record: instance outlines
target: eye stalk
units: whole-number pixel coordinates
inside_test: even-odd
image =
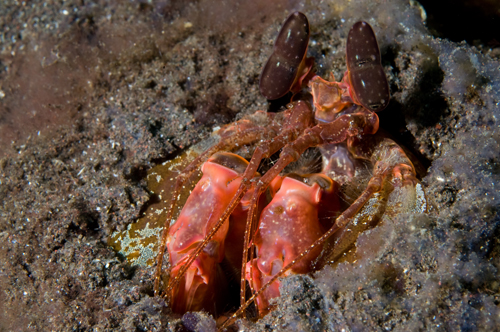
[[[309,38],[309,23],[306,16],[300,12],[293,12],[287,19],[283,25],[274,44],[273,51],[262,71],[260,78],[259,87],[263,96],[270,100],[278,99],[286,94],[303,75]]]
[[[368,23],[362,21],[354,24],[350,30],[348,36],[346,50],[348,74],[352,96],[355,101],[371,111],[379,111],[385,108],[389,104],[390,94],[387,79],[382,66],[378,43],[372,28]]]

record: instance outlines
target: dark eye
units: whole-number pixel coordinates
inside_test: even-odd
[[[289,16],[283,25],[274,44],[273,51],[262,71],[259,85],[262,95],[271,100],[280,98],[288,92],[292,86],[298,73],[298,69],[306,53],[309,39],[309,24],[307,18],[303,13],[295,12]]]
[[[373,30],[369,24],[365,22],[356,22],[349,32],[346,49],[347,59],[347,65],[349,73],[350,83],[356,98],[362,106],[372,111],[379,111],[385,108],[388,104],[390,97],[388,83],[381,63],[379,47]]]

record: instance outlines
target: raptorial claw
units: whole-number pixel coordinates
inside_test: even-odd
[[[203,176],[196,185],[184,206],[175,224],[171,226],[167,242],[171,266],[170,279],[178,277],[180,269],[187,260],[194,249],[205,240],[207,234],[219,220],[238,188],[242,179],[242,174],[248,164],[246,160],[236,155],[224,153],[218,153],[211,157],[202,167]],[[230,225],[226,221],[208,242],[204,249],[189,266],[185,274],[180,276],[179,287],[172,289],[170,296],[174,312],[182,313],[189,311],[204,309],[214,313],[217,301],[216,295],[221,293],[216,291],[217,282],[221,282],[220,277],[223,275],[219,265],[225,257],[225,241]],[[237,255],[242,256],[240,251]]]
[[[258,291],[270,278],[276,274],[286,265],[290,264],[304,249],[308,247],[325,232],[318,218],[318,209],[321,198],[323,192],[331,192],[334,187],[332,180],[327,177],[318,174],[305,177],[294,175],[285,177],[278,192],[260,215],[258,230],[254,236],[257,258],[247,263],[246,270],[246,279],[253,284],[253,288]],[[263,316],[269,309],[269,300],[279,296],[279,282],[276,281],[263,293],[256,300],[260,315]],[[313,269],[312,262],[319,254],[323,248],[319,247],[311,251],[306,258],[292,267],[287,273],[307,273]]]

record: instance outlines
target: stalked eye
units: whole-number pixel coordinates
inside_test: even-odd
[[[364,107],[372,111],[379,111],[385,108],[388,104],[390,97],[388,83],[381,62],[379,47],[373,30],[369,24],[365,22],[356,22],[349,32],[346,49],[348,70],[351,87],[358,102]]]
[[[259,87],[263,96],[271,100],[277,99],[285,95],[291,88],[295,80],[299,70],[300,65],[306,54],[309,38],[309,24],[307,18],[303,13],[295,12],[289,16],[283,25],[278,35],[273,48],[273,52],[269,58],[261,73]]]

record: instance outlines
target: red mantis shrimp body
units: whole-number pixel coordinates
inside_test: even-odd
[[[175,277],[183,263],[192,250],[202,241],[218,220],[241,183],[241,172],[237,171],[245,168],[249,162],[235,155],[220,153],[211,157],[202,167],[203,176],[194,188],[177,220],[170,230],[167,243],[172,268],[171,277]],[[177,290],[172,295],[173,312],[183,313],[190,310],[204,310],[214,311],[216,303],[215,298],[217,283],[223,281],[223,275],[218,265],[225,258],[225,239],[231,228],[231,238],[241,237],[244,227],[230,227],[230,223],[226,223],[218,231],[207,246],[196,259],[183,277]],[[238,216],[246,218],[244,207],[240,206],[233,212]],[[238,250],[231,248],[232,254],[241,259],[242,247]],[[230,168],[222,165],[230,163]]]
[[[332,188],[332,181],[324,175],[312,175],[303,179],[314,184],[310,185],[291,177],[285,177],[279,190],[272,200],[261,213],[258,230],[254,237],[254,243],[257,249],[257,258],[247,263],[246,270],[246,279],[257,292],[262,286],[285,266],[292,262],[303,250],[307,248],[324,233],[318,218],[318,209],[323,190],[317,182],[321,181],[323,186],[327,186],[326,191],[330,192]],[[276,279],[256,300],[261,317],[269,311],[269,300],[280,296],[279,290],[280,282]],[[308,254],[306,258],[292,267],[286,274],[307,273],[314,269],[311,263],[320,253],[322,248],[319,246]]]
[[[290,15],[279,34],[271,55],[261,74],[259,85],[262,94],[269,99],[275,99],[290,93],[295,93],[286,110],[278,113],[258,112],[237,122],[220,133],[220,140],[192,161],[177,178],[159,247],[154,293],[159,295],[165,244],[170,254],[170,279],[165,292],[175,312],[182,313],[191,310],[206,310],[215,313],[215,295],[225,288],[217,285],[221,262],[226,260],[236,267],[240,256],[240,280],[240,307],[220,328],[228,327],[255,300],[261,317],[268,312],[271,300],[279,296],[280,277],[290,274],[307,273],[332,262],[353,247],[359,232],[373,226],[385,214],[412,211],[426,211],[425,196],[420,187],[412,163],[401,148],[389,139],[375,135],[379,126],[378,112],[387,107],[390,96],[388,83],[380,59],[380,53],[374,32],[366,22],[358,22],[350,29],[346,46],[347,70],[341,82],[327,81],[314,74],[313,61],[306,57],[309,34],[309,26],[305,15],[297,12]],[[310,148],[319,148],[322,155],[323,173],[304,176],[290,174],[282,178],[281,173],[292,163],[297,161]],[[175,224],[169,227],[181,193],[187,180],[210,155],[214,155],[202,166],[203,175],[186,202]],[[341,207],[337,181],[345,188],[361,186],[365,188],[344,202],[349,206]],[[239,157],[218,151],[234,151],[247,146],[256,147],[249,162]],[[262,161],[280,152],[279,157],[261,177],[257,172]],[[390,196],[392,192],[404,192],[406,198],[400,199]],[[358,172],[365,175],[365,182],[357,185]],[[332,225],[324,225],[319,218],[332,221]],[[247,300],[247,281],[252,293]],[[369,165],[372,172],[361,172]]]

